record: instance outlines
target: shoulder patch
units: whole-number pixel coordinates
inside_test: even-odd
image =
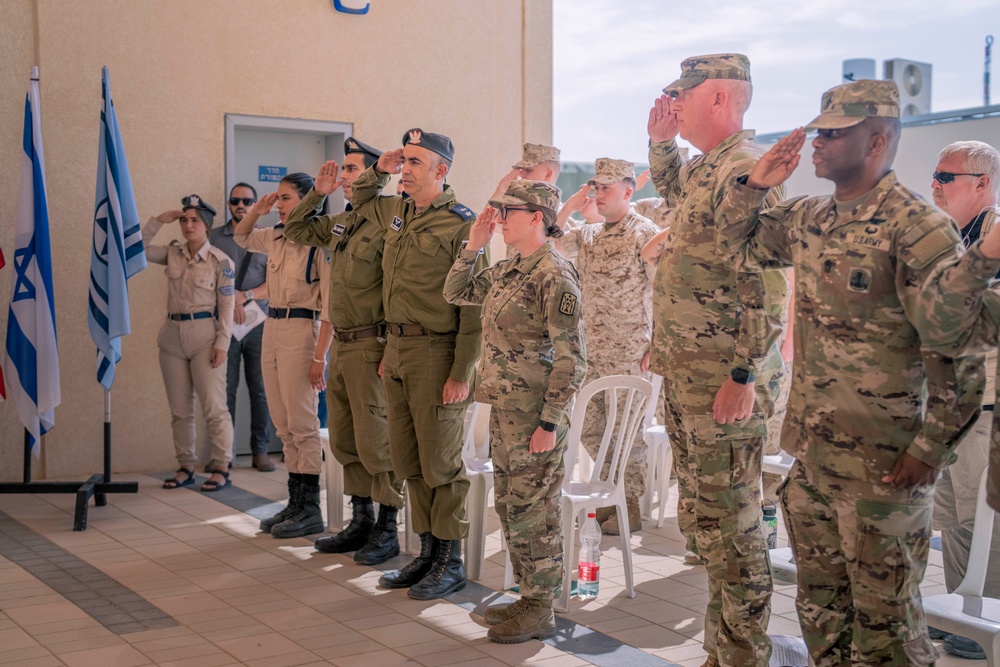
[[[346,226],[340,223],[336,223],[332,229],[332,233],[337,236],[342,236],[346,230]]]
[[[476,214],[468,207],[457,202],[450,210],[460,216],[466,222],[475,218]]]
[[[399,232],[403,224],[403,220],[398,216],[394,216],[390,226],[393,231]]]
[[[234,293],[234,287],[231,285],[226,285],[219,288],[219,293],[223,296],[232,296]]]
[[[222,270],[224,277],[231,279],[235,278],[235,273],[233,269],[225,266]]]
[[[570,316],[574,315],[576,310],[578,300],[576,295],[570,292],[563,292],[560,301],[559,308],[559,312],[565,315]]]

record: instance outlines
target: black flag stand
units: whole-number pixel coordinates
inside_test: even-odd
[[[76,493],[76,504],[73,531],[86,531],[89,500],[93,495],[96,507],[107,505],[106,493],[138,493],[138,482],[111,482],[111,407],[110,392],[105,390],[104,438],[103,449],[104,459],[103,474],[94,474],[86,482],[31,482],[31,437],[29,431],[25,429],[24,440],[23,482],[19,483],[0,483],[0,494],[39,494]]]

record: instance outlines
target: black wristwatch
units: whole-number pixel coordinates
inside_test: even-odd
[[[542,420],[540,422],[540,426],[544,431],[548,432],[552,432],[556,430],[557,426],[555,423],[549,422]]]
[[[739,384],[744,385],[755,382],[755,375],[750,371],[740,368],[732,369],[732,370],[730,375],[733,381]]]

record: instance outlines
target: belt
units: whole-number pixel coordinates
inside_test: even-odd
[[[428,335],[432,332],[423,328],[420,324],[387,323],[388,332],[393,335],[399,337],[421,336]]]
[[[268,307],[268,316],[277,319],[296,318],[307,319],[316,319],[320,312],[305,308],[280,308]]]
[[[174,321],[186,321],[212,318],[214,313],[210,312],[204,311],[190,314],[184,313],[176,314],[178,313],[172,313],[167,315],[167,319]]]
[[[990,404],[982,406],[982,411],[994,412],[994,404]]]
[[[376,336],[383,337],[386,335],[386,325],[383,324],[357,330],[341,332],[336,332],[333,336],[340,342],[351,342]]]

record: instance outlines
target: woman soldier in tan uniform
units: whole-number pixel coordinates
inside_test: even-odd
[[[182,210],[169,210],[149,220],[143,228],[143,242],[148,260],[166,266],[168,281],[167,316],[158,336],[159,359],[172,417],[172,428],[175,451],[180,468],[175,476],[166,480],[162,487],[170,489],[193,484],[196,457],[194,409],[195,394],[201,402],[211,445],[213,474],[200,490],[216,491],[229,485],[229,468],[233,429],[226,402],[226,362],[233,318],[234,271],[229,257],[207,241],[216,211],[195,194],[182,199]],[[149,244],[163,224],[179,221],[185,241],[173,240],[167,246]]]
[[[313,179],[305,173],[293,173],[281,180],[277,192],[263,196],[234,229],[234,242],[250,251],[268,254],[267,281],[270,299],[262,346],[262,372],[269,411],[278,435],[282,441],[285,460],[288,471],[289,504],[275,516],[260,521],[262,530],[282,539],[323,532],[325,528],[321,512],[319,479],[322,464],[317,392],[311,383],[310,372],[317,355],[317,344],[323,307],[321,288],[326,286],[328,266],[323,251],[289,241],[283,235],[284,221],[313,185]],[[254,228],[255,222],[277,204],[280,221],[274,228]]]

